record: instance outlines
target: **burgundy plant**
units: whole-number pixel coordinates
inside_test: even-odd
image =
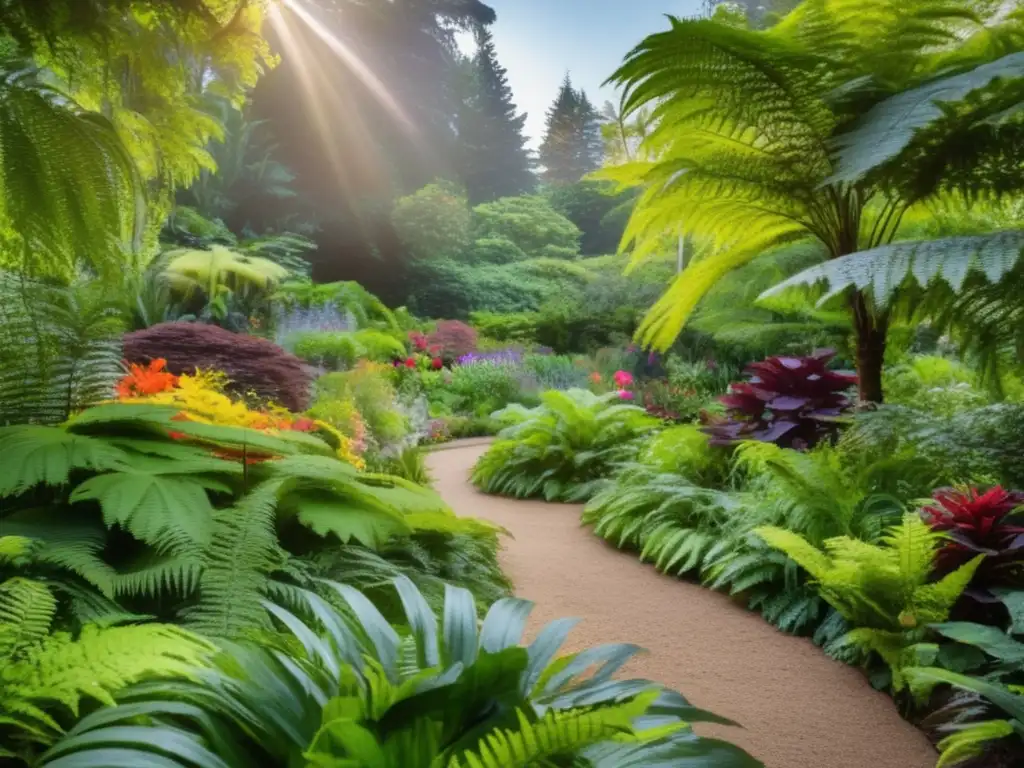
[[[1024,506],[1024,493],[1004,489],[999,485],[981,493],[973,487],[963,489],[945,488],[933,492],[933,503],[922,508],[921,517],[933,530],[944,532],[948,538],[940,550],[935,569],[941,574],[949,573],[980,554],[986,555],[972,582],[973,587],[1024,585],[1024,518],[1014,516],[1014,512]]]
[[[428,336],[428,341],[431,354],[442,357],[445,362],[450,363],[463,356],[477,351],[477,332],[470,326],[465,323],[454,320],[446,320],[438,323],[435,331]]]
[[[253,395],[261,402],[271,401],[294,412],[301,412],[308,408],[312,378],[310,370],[300,359],[268,340],[244,334],[237,334],[214,325],[173,321],[124,335],[124,356],[128,362],[145,364],[160,357],[166,360],[166,369],[175,375],[192,374],[198,369],[224,372],[229,379],[228,389],[238,396],[247,398]]]
[[[704,431],[712,437],[711,444],[727,445],[746,440],[769,442],[785,447],[806,449],[824,440],[834,438],[840,426],[839,418],[853,406],[846,392],[857,383],[856,375],[828,370],[827,365],[836,353],[832,350],[819,350],[807,357],[777,356],[747,366],[748,381],[731,385],[729,393],[718,399],[728,409],[725,417],[706,417]]]

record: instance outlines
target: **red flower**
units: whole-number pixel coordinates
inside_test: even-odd
[[[416,360],[412,357],[410,357],[405,360],[404,364],[406,368],[411,369],[416,368]]]
[[[153,359],[147,366],[135,364],[130,364],[128,375],[121,379],[116,386],[116,391],[120,399],[128,399],[161,393],[178,386],[178,377],[166,371],[166,360],[162,358]]]
[[[174,440],[180,440],[186,437],[185,433],[177,431],[170,431],[168,434],[169,437]]]
[[[434,357],[431,362],[431,367],[435,370],[440,370],[443,366],[443,360],[439,357]]]
[[[314,421],[308,418],[302,417],[293,422],[290,427],[291,431],[309,432],[316,429],[316,425]]]
[[[423,333],[415,331],[409,332],[409,338],[413,346],[416,351],[422,351],[426,350],[428,343],[427,338]]]

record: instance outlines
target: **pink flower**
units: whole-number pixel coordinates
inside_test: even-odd
[[[406,359],[404,364],[406,368],[410,369],[415,368],[417,363],[415,359],[411,357]]]
[[[618,391],[618,397],[623,400],[632,400],[635,398],[635,394],[630,391],[622,389]]]
[[[431,367],[435,370],[439,370],[443,367],[443,363],[442,358],[436,357],[431,360]]]
[[[633,376],[629,372],[622,370],[618,370],[614,375],[615,384],[621,389],[630,386],[633,382]]]

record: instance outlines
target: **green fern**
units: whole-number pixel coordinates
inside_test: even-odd
[[[550,391],[541,394],[542,404],[532,410],[514,404],[494,415],[507,426],[498,434],[498,439],[480,459],[472,471],[472,481],[486,492],[525,498],[541,496],[550,501],[581,501],[591,496],[615,465],[634,457],[638,449],[637,439],[657,428],[658,422],[636,407],[617,403],[616,394],[600,397],[584,390],[570,390],[566,392]]]
[[[901,524],[887,531],[880,546],[847,537],[827,539],[823,552],[798,534],[780,528],[764,527],[754,531],[771,546],[783,552],[808,572],[821,596],[855,627],[839,641],[839,645],[850,645],[878,653],[892,670],[894,687],[898,690],[904,686],[900,668],[913,665],[912,647],[926,624],[945,621],[954,604],[969,583],[984,556],[978,557],[938,581],[929,584],[933,563],[943,537],[929,529],[916,514],[908,513]]]
[[[97,471],[113,470],[125,467],[127,458],[123,452],[102,440],[70,433],[59,428],[26,425],[0,428],[0,497],[19,495],[40,484],[58,486],[66,484],[72,470],[83,469]]]
[[[19,651],[37,644],[47,636],[51,623],[56,611],[56,601],[48,588],[43,583],[23,578],[13,578],[0,583],[0,658],[6,666],[14,661]]]

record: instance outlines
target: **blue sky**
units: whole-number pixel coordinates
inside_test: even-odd
[[[702,0],[486,0],[498,15],[492,29],[499,60],[508,71],[508,77],[519,110],[528,112],[526,127],[531,147],[538,147],[543,130],[545,112],[555,97],[565,72],[569,72],[576,87],[582,87],[598,108],[607,99],[615,99],[611,89],[601,89],[600,85],[616,68],[626,53],[647,34],[668,28],[664,15],[691,16],[699,11]]]

